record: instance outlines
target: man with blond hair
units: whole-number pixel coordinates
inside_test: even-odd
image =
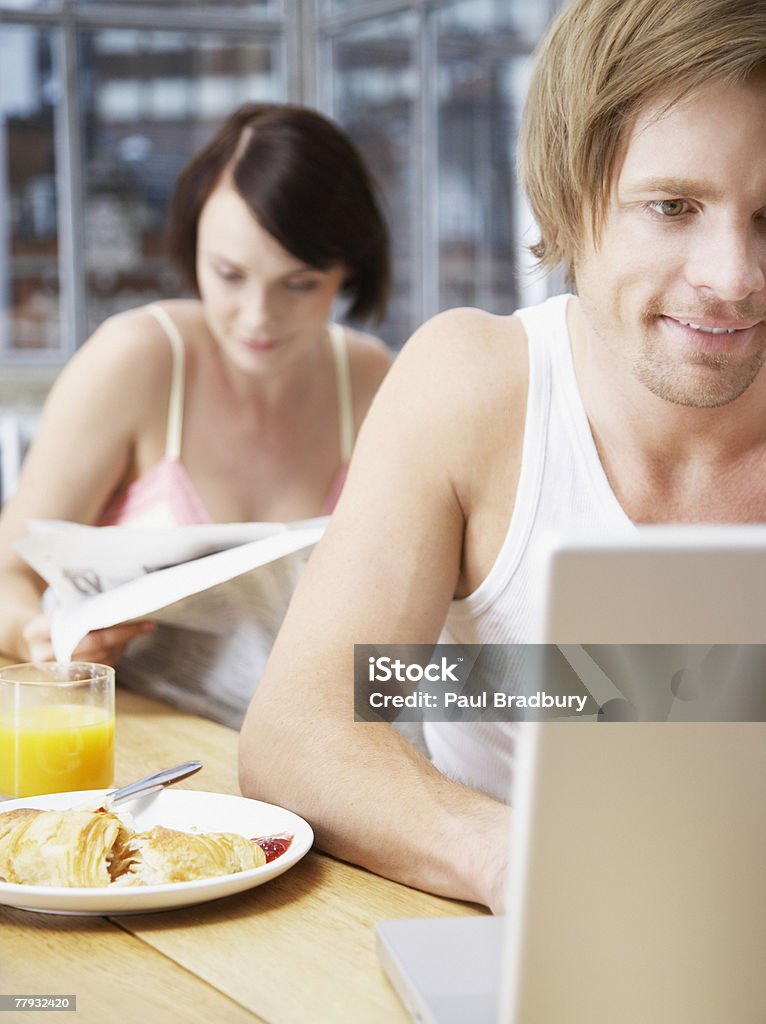
[[[546,270],[563,263],[573,292],[504,318],[465,308],[440,314],[415,332],[378,395],[359,440],[344,496],[305,574],[245,723],[240,754],[243,792],[292,807],[312,821],[321,848],[411,885],[498,908],[502,907],[513,725],[498,723],[427,723],[428,758],[410,747],[390,726],[353,724],[353,643],[434,643],[441,634],[462,645],[530,641],[529,594],[535,548],[543,531],[560,526],[629,532],[635,523],[766,521],[766,145],[766,4],[761,0],[574,0],[556,20],[539,54],[528,98],[520,147],[521,175],[541,232],[534,250]]]

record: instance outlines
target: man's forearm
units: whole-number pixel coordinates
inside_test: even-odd
[[[246,721],[240,752],[240,783],[244,794],[288,806],[306,818],[315,830],[317,845],[325,851],[397,881],[441,895],[482,903],[497,911],[502,908],[510,811],[506,806],[445,778],[389,725],[351,723],[339,731],[336,722],[324,730],[321,721],[312,721],[310,729],[283,722],[272,727],[256,707]]]

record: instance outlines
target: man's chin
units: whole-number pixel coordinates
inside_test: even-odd
[[[730,404],[739,398],[751,387],[758,375],[763,362],[763,355],[742,365],[734,365],[730,357],[703,352],[691,352],[686,354],[681,363],[649,361],[635,367],[636,378],[655,396],[674,405],[688,408],[707,409],[719,408]]]

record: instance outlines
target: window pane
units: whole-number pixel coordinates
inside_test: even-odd
[[[80,56],[85,176],[85,213],[88,325],[90,331],[110,314],[160,297],[178,294],[178,281],[164,253],[162,242],[168,203],[176,177],[190,156],[208,139],[216,127],[240,102],[283,101],[281,47],[272,41],[235,42],[223,37],[180,32],[107,29],[80,35]]]
[[[34,27],[3,24],[0,33],[0,313],[0,350],[9,353],[57,349],[59,344],[59,297],[57,209],[54,151],[54,61],[51,31]]]
[[[518,112],[508,67],[526,47],[507,26],[507,16],[499,17],[496,25],[491,20],[495,4],[466,0],[437,15],[437,68],[438,124],[437,217],[440,308],[473,304],[499,313],[510,312],[517,303],[514,268],[512,193],[514,185],[513,161]]]
[[[351,10],[357,0],[316,0],[320,15],[330,15],[341,12]]]
[[[330,78],[333,86],[332,113],[360,148],[384,194],[392,237],[394,280],[387,319],[379,333],[393,346],[400,347],[418,323],[419,313],[414,285],[419,276],[418,258],[419,246],[414,211],[418,209],[416,141],[414,135],[416,76],[413,52],[417,31],[417,19],[412,13],[376,19],[351,28],[332,40]]]
[[[464,31],[476,33],[491,33],[500,28],[512,29],[522,34],[534,45],[548,24],[550,3],[545,0],[466,0],[462,3],[453,3],[449,0],[429,4],[433,10],[439,10],[446,26],[459,27]],[[353,17],[355,9],[359,8],[359,0],[316,0],[319,12],[322,16],[345,15]],[[368,0],[367,6],[371,6],[374,0]],[[420,6],[413,2],[413,7]]]
[[[216,14],[225,17],[226,9],[235,10],[240,14],[249,13],[262,17],[266,16],[270,17],[280,14],[282,10],[282,0],[225,0],[225,2],[215,5]],[[172,10],[181,8],[185,11],[199,9],[205,11],[211,10],[212,5],[209,0],[123,0],[122,4],[113,2],[108,5],[113,9],[121,7],[138,8],[146,8]],[[109,3],[109,0],[76,0],[77,4],[81,6]]]
[[[550,18],[549,4],[541,0],[463,0],[453,4],[443,4],[439,16],[440,26],[443,32],[454,31],[464,36],[482,40],[485,46],[493,41],[498,42],[496,32],[511,32],[517,35],[520,44],[525,48],[533,48],[546,29]]]
[[[48,9],[59,6],[60,0],[0,0],[0,10],[21,11]]]

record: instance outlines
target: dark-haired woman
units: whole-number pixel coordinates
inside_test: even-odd
[[[249,104],[236,110],[180,175],[171,203],[168,234],[171,253],[196,298],[169,300],[109,318],[77,352],[52,388],[17,489],[0,516],[0,651],[19,659],[52,659],[49,619],[40,606],[44,583],[12,551],[31,518],[52,518],[91,524],[160,525],[302,519],[330,512],[339,494],[356,432],[391,361],[385,345],[376,338],[329,322],[336,296],[347,296],[350,319],[383,315],[389,287],[388,234],[368,171],[349,139],[330,121],[306,107]],[[153,626],[131,623],[89,633],[74,653],[78,659],[116,664],[127,642]]]

